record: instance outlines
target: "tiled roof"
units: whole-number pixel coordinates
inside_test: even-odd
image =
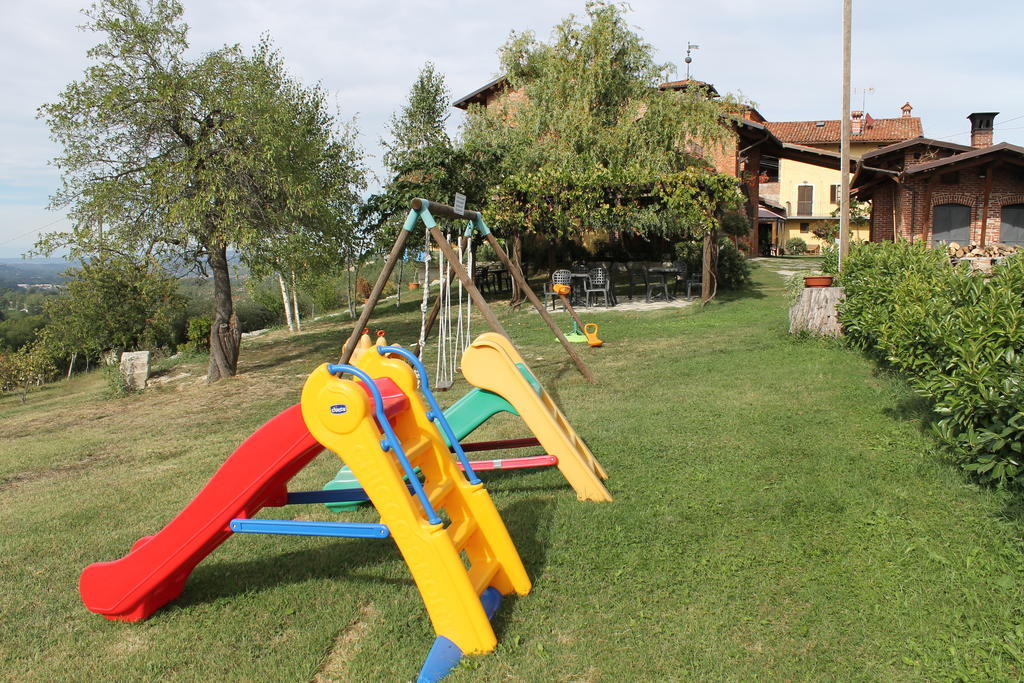
[[[819,144],[839,144],[841,132],[839,120],[768,122],[764,123],[774,135],[784,142],[808,145]],[[865,124],[863,131],[859,134],[851,136],[851,142],[896,142],[923,135],[920,117],[898,117],[900,118],[874,119],[870,125]]]
[[[685,90],[691,87],[696,87],[705,88],[711,96],[715,97],[719,94],[712,84],[694,79],[686,79],[662,83],[657,87],[661,90]]]

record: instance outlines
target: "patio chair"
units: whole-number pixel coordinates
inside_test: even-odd
[[[658,273],[652,273],[649,268],[644,267],[643,272],[646,292],[645,301],[649,303],[655,298],[660,297],[666,301],[670,301],[670,296],[667,283],[664,274]]]
[[[599,267],[589,271],[589,281],[585,288],[587,305],[591,307],[596,294],[601,294],[603,298],[604,307],[612,307],[611,284],[607,269],[603,267]]]
[[[698,270],[690,275],[686,280],[687,294],[687,298],[692,298],[692,289],[696,286],[699,293],[702,289],[703,285],[703,275],[702,270]]]
[[[481,293],[485,293],[489,290],[493,290],[489,274],[489,268],[486,266],[479,266],[474,268],[473,279],[476,286]]]
[[[554,312],[556,301],[561,301],[560,297],[553,289],[553,285],[571,285],[572,280],[571,275],[571,271],[567,269],[558,269],[552,275],[551,282],[544,285],[544,296],[546,301],[550,297],[551,308]]]

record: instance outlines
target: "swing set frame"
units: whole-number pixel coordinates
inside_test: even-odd
[[[411,208],[349,338],[344,345],[340,363],[347,364],[355,350],[359,336],[369,320],[384,288],[403,252],[405,243],[420,219],[448,262],[448,267],[459,278],[479,312],[492,330],[511,341],[511,337],[504,328],[462,264],[451,244],[438,227],[435,217],[469,221],[463,238],[475,233],[485,238],[494,252],[552,332],[585,379],[596,384],[596,379],[582,358],[555,322],[528,283],[522,271],[509,257],[485,222],[480,212],[467,209],[459,212],[451,206],[420,198],[411,200]],[[429,336],[440,307],[440,296],[428,316],[425,336]]]

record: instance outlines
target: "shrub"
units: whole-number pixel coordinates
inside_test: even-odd
[[[839,275],[839,259],[838,257],[839,251],[837,247],[827,243],[822,249],[822,256],[821,271],[827,274],[834,275]]]
[[[786,240],[785,247],[787,254],[802,254],[807,252],[807,243],[801,238],[797,237],[793,237]]]
[[[364,300],[368,299],[372,291],[372,287],[369,281],[361,276],[357,278],[355,287],[357,295]]]
[[[270,310],[255,302],[247,300],[240,300],[235,305],[235,313],[238,318],[241,331],[246,332],[263,329],[280,322],[280,312]]]
[[[212,323],[212,318],[208,315],[203,315],[189,318],[186,328],[186,342],[179,346],[179,350],[192,352],[209,350],[209,342]]]
[[[106,396],[109,398],[121,398],[133,393],[133,389],[122,372],[119,364],[104,366],[102,372],[107,385]]]
[[[752,282],[750,265],[743,253],[736,247],[730,239],[721,236],[719,240],[718,269],[718,287],[723,290],[738,289],[748,285]],[[703,246],[700,241],[688,240],[675,244],[676,259],[686,266],[687,273],[698,273],[702,272]]]
[[[1024,259],[1012,258],[996,268],[989,278],[966,267],[950,268],[941,250],[931,251],[921,244],[883,243],[854,246],[843,273],[847,298],[839,312],[853,342],[874,351],[885,362],[905,374],[914,390],[928,399],[936,417],[932,428],[961,466],[982,481],[1019,488],[1024,479]]]
[[[917,275],[927,278],[938,278],[947,268],[945,256],[939,251],[929,249],[923,242],[894,242],[853,244],[844,265],[843,282],[846,298],[839,308],[839,317],[851,342],[869,351],[877,347],[881,326],[889,320],[892,313],[893,293],[897,285],[905,279]]]

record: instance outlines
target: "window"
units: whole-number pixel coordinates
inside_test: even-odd
[[[809,216],[813,215],[813,186],[809,185],[800,185],[798,188],[798,204],[797,215],[805,216]]]
[[[765,156],[761,158],[760,169],[761,183],[774,183],[779,182],[779,160],[774,157]]]
[[[810,223],[808,222],[801,222],[800,225],[800,232],[803,233],[808,233],[810,230]]]
[[[933,208],[932,242],[935,246],[941,242],[956,242],[965,246],[970,240],[971,206],[950,203],[937,205]]]
[[[832,184],[830,187],[830,202],[833,204],[839,204],[841,197],[841,185],[837,184]]]
[[[1024,245],[1024,204],[1016,204],[1012,205],[1002,206],[1000,235],[999,240],[1001,243],[1014,245]]]

